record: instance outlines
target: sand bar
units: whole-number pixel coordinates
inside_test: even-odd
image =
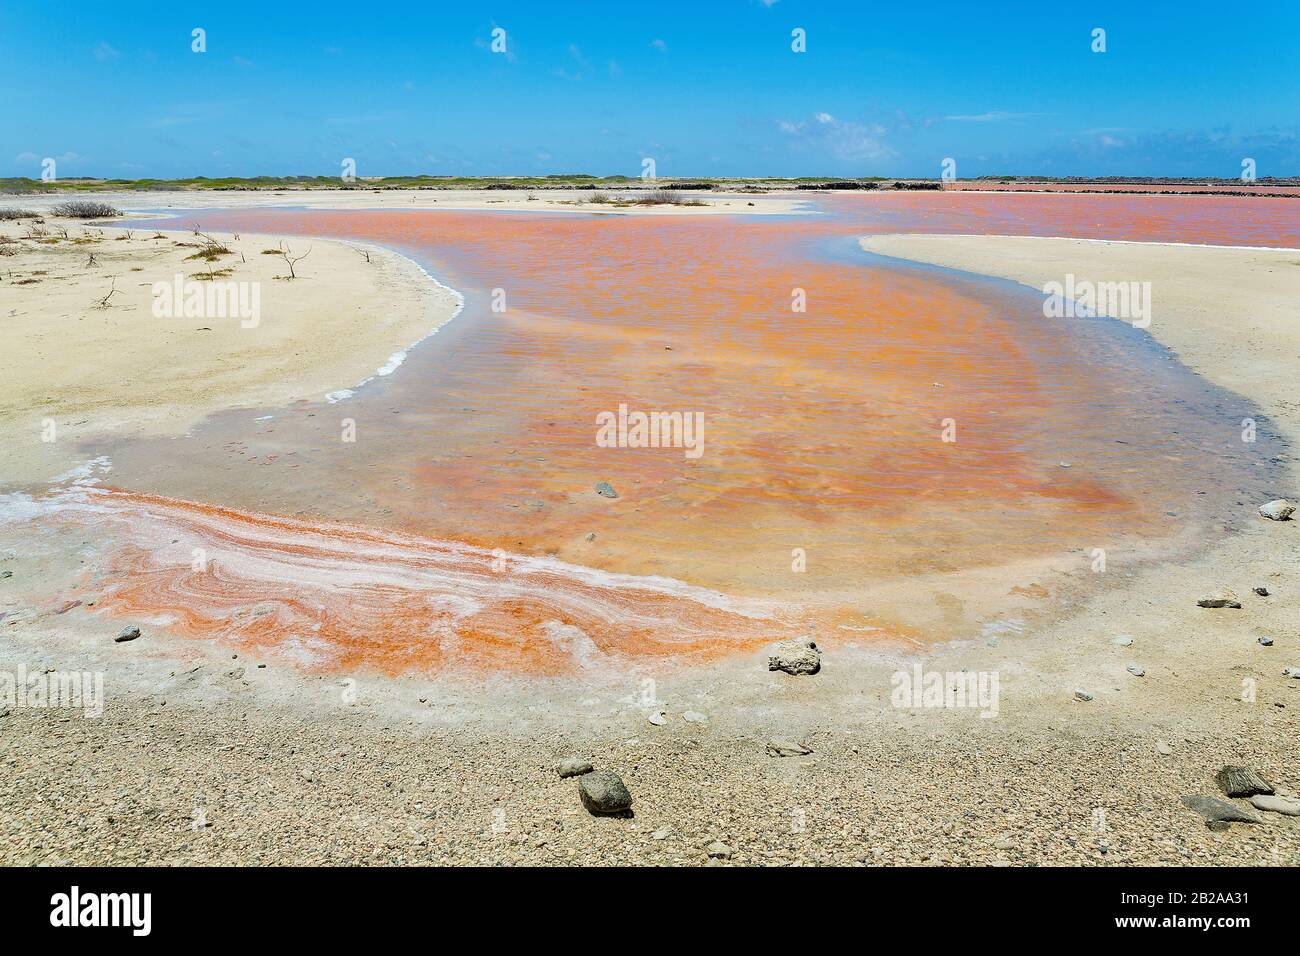
[[[1,249],[0,317],[4,322],[8,370],[0,402],[0,435],[9,453],[1,480],[15,484],[49,479],[77,462],[77,440],[97,434],[182,434],[210,412],[239,406],[274,407],[301,400],[323,401],[327,394],[354,387],[394,364],[394,357],[453,317],[460,307],[460,294],[438,283],[410,259],[377,247],[265,235],[119,229],[53,219],[34,227],[30,221],[0,223]],[[294,279],[282,248],[294,259]],[[227,251],[206,254],[213,243]]]

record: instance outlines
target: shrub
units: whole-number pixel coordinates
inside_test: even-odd
[[[122,215],[121,211],[106,202],[91,200],[71,200],[54,205],[52,209],[54,215],[67,218],[89,219],[102,218],[116,218]]]

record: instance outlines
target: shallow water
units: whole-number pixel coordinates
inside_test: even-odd
[[[463,314],[413,350],[393,374],[375,379],[342,402],[220,413],[185,438],[105,443],[86,450],[113,459],[112,485],[131,493],[100,495],[123,546],[102,582],[101,606],[124,614],[165,614],[184,633],[276,647],[308,663],[401,670],[463,662],[545,673],[659,656],[696,660],[800,629],[877,640],[970,637],[1008,594],[1059,597],[1063,570],[1072,589],[1104,586],[1104,575],[1087,574],[1095,547],[1121,562],[1197,546],[1227,514],[1264,491],[1277,444],[1254,409],[1187,372],[1143,332],[1115,319],[1044,319],[1041,295],[1012,284],[870,256],[856,246],[857,235],[898,231],[1057,235],[1218,243],[1300,245],[1288,200],[920,194],[819,198],[820,216],[740,218],[261,210],[203,214],[203,229],[341,237],[399,248],[467,297]],[[703,415],[704,449],[599,447],[596,416],[620,407]],[[1260,442],[1241,442],[1241,420],[1260,419]],[[619,498],[596,495],[595,482],[610,481]],[[796,288],[806,293],[806,312],[791,311]],[[190,567],[193,547],[206,555],[202,571]],[[615,575],[654,576],[643,588]]]

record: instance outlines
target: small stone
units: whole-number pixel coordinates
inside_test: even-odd
[[[1270,596],[1270,593],[1267,587],[1259,586],[1261,587],[1254,587],[1253,591],[1257,596],[1266,597]]]
[[[2,572],[0,572],[0,578],[7,579],[12,578],[13,574],[12,570],[5,570]]]
[[[305,780],[309,782],[313,780],[313,776],[310,770],[303,769],[300,772],[301,777]]]
[[[804,756],[813,753],[811,749],[802,743],[782,738],[773,738],[766,744],[766,751],[768,755],[776,757]]]
[[[629,810],[632,804],[632,797],[620,777],[611,771],[601,770],[579,776],[579,791],[581,800],[585,808],[592,814],[616,814]]]
[[[666,839],[670,836],[672,831],[666,828],[656,829],[651,835],[651,838],[656,841],[661,841]]]
[[[594,768],[588,760],[577,756],[567,756],[558,761],[554,768],[559,777],[564,778],[583,775],[592,772]]]
[[[1230,588],[1220,588],[1197,600],[1197,605],[1204,608],[1241,608],[1241,604],[1237,595]]]
[[[994,848],[1001,850],[1009,850],[1015,847],[1014,841],[1009,837],[1002,837],[994,842]]]
[[[1287,666],[1283,668],[1282,672],[1284,676],[1300,679],[1300,667],[1294,666]]]
[[[1172,747],[1165,741],[1161,740],[1156,742],[1155,747],[1158,753],[1165,756],[1172,755],[1173,751]]]
[[[770,672],[779,670],[792,675],[811,675],[819,673],[821,654],[813,640],[807,637],[800,637],[781,642],[775,645],[768,657],[768,668]]]
[[[1226,765],[1216,774],[1216,781],[1228,797],[1250,797],[1256,795],[1272,795],[1274,791],[1272,786],[1250,769],[1245,767]]]
[[[591,542],[596,539],[596,533],[591,531],[586,537],[586,541]]]
[[[141,636],[141,632],[139,628],[135,626],[127,626],[122,629],[114,639],[115,642],[119,643],[132,641],[137,639]]]
[[[1260,823],[1258,819],[1233,805],[1219,799],[1201,795],[1186,795],[1181,798],[1181,803],[1200,814],[1209,822],[1233,822]]]
[[[1254,795],[1249,799],[1253,806],[1261,810],[1275,812],[1290,816],[1300,816],[1300,798],[1292,796],[1266,795]]]
[[[1145,670],[1141,667],[1137,665],[1129,665],[1126,669],[1130,674],[1136,677],[1145,677]]]
[[[656,710],[648,713],[648,721],[654,725],[659,726],[664,725],[667,721],[666,713],[662,710]]]
[[[1089,693],[1085,690],[1077,687],[1074,691],[1074,698],[1080,701],[1087,702],[1093,700],[1093,695]]]
[[[729,846],[722,842],[714,840],[705,849],[706,853],[710,859],[730,859],[733,852]]]
[[[1274,644],[1273,638],[1268,636],[1261,636],[1256,639],[1260,645],[1268,648]]]
[[[1125,647],[1131,646],[1133,643],[1133,638],[1128,635],[1120,635],[1112,640],[1112,643],[1118,646]]]
[[[620,497],[611,484],[607,481],[601,481],[596,483],[594,487],[597,494],[607,498],[614,499]]]
[[[1280,521],[1290,520],[1295,509],[1286,499],[1276,499],[1259,507],[1258,511],[1260,515],[1271,520]]]
[[[702,723],[707,721],[708,719],[706,715],[702,713],[694,711],[688,711],[682,714],[684,721],[692,723]]]

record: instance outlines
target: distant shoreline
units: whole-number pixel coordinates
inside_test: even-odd
[[[1237,179],[1206,177],[1082,177],[988,176],[971,179],[953,179],[913,177],[682,177],[641,179],[627,176],[500,176],[473,177],[420,175],[414,176],[358,177],[348,181],[339,176],[194,177],[174,179],[135,179],[68,178],[52,182],[20,177],[0,178],[0,196],[66,196],[86,193],[217,192],[261,193],[290,190],[363,193],[399,191],[589,191],[618,194],[633,192],[638,194],[680,192],[763,194],[796,191],[902,191],[1055,192],[1120,194],[1267,196],[1300,197],[1300,177],[1267,177],[1247,182]]]

